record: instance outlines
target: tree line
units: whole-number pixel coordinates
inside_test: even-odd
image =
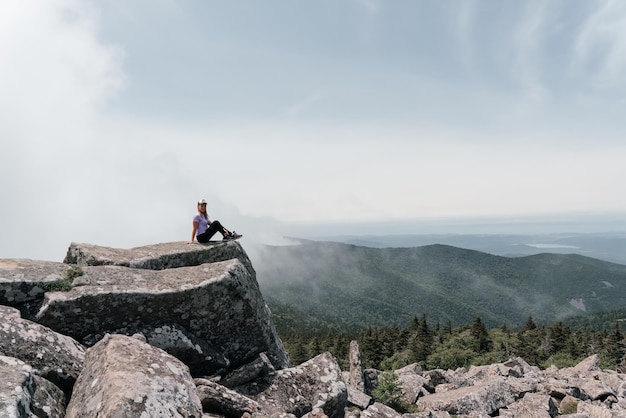
[[[620,370],[624,363],[626,342],[617,321],[609,328],[600,330],[574,329],[561,321],[548,325],[537,325],[530,315],[517,331],[504,326],[488,330],[479,316],[472,323],[452,328],[449,321],[444,324],[429,324],[426,315],[415,316],[407,326],[370,327],[353,334],[338,332],[317,333],[308,331],[292,331],[281,337],[293,365],[299,364],[327,350],[336,357],[343,370],[349,367],[349,344],[351,340],[358,340],[363,367],[381,370],[394,370],[416,362],[425,370],[438,369],[450,369],[503,362],[513,357],[521,357],[530,364],[544,368],[554,365],[560,368],[573,366],[593,353],[599,356],[600,366],[604,369]]]

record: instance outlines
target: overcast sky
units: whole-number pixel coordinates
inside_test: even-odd
[[[123,247],[189,239],[196,200],[206,197],[210,216],[248,236],[261,236],[264,230],[280,233],[280,223],[373,222],[440,219],[625,214],[626,210],[623,180],[626,176],[626,2],[599,0],[510,1],[330,0],[308,1],[112,0],[12,0],[0,2],[0,256],[61,260],[71,241]]]

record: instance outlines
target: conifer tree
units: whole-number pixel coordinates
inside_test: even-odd
[[[606,343],[603,351],[606,358],[609,363],[609,367],[616,368],[621,365],[625,353],[624,346],[624,339],[623,335],[620,330],[618,321],[615,324],[611,332],[607,335],[606,339]]]
[[[476,317],[472,325],[470,332],[475,341],[474,350],[475,351],[482,354],[490,350],[491,343],[488,332],[480,317]]]
[[[432,352],[432,335],[428,326],[425,314],[424,313],[418,322],[416,334],[411,345],[411,352],[413,361],[419,363],[423,366],[425,366],[427,358]]]

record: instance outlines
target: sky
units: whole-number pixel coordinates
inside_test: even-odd
[[[626,195],[621,184],[626,175],[626,117],[626,2],[605,0],[503,1],[347,0],[291,1],[133,0],[12,0],[0,2],[0,258],[28,258],[61,261],[71,241],[124,248],[189,239],[197,200],[207,198],[209,215],[252,240],[263,241],[284,234],[319,230],[326,234],[352,224],[365,234],[385,224],[455,223],[460,219],[570,219],[577,216],[626,220]]]

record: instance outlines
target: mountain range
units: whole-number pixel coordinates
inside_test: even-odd
[[[478,316],[489,328],[503,325],[520,327],[530,315],[537,322],[554,322],[578,315],[610,311],[625,307],[626,296],[626,266],[575,254],[560,254],[546,253],[520,257],[507,257],[441,244],[402,248],[377,248],[334,242],[299,240],[295,245],[265,246],[255,262],[258,280],[264,296],[273,313],[279,332],[305,328],[316,330],[330,329],[348,331],[370,326],[405,325],[414,317],[425,314],[430,322],[455,325],[470,323]]]

